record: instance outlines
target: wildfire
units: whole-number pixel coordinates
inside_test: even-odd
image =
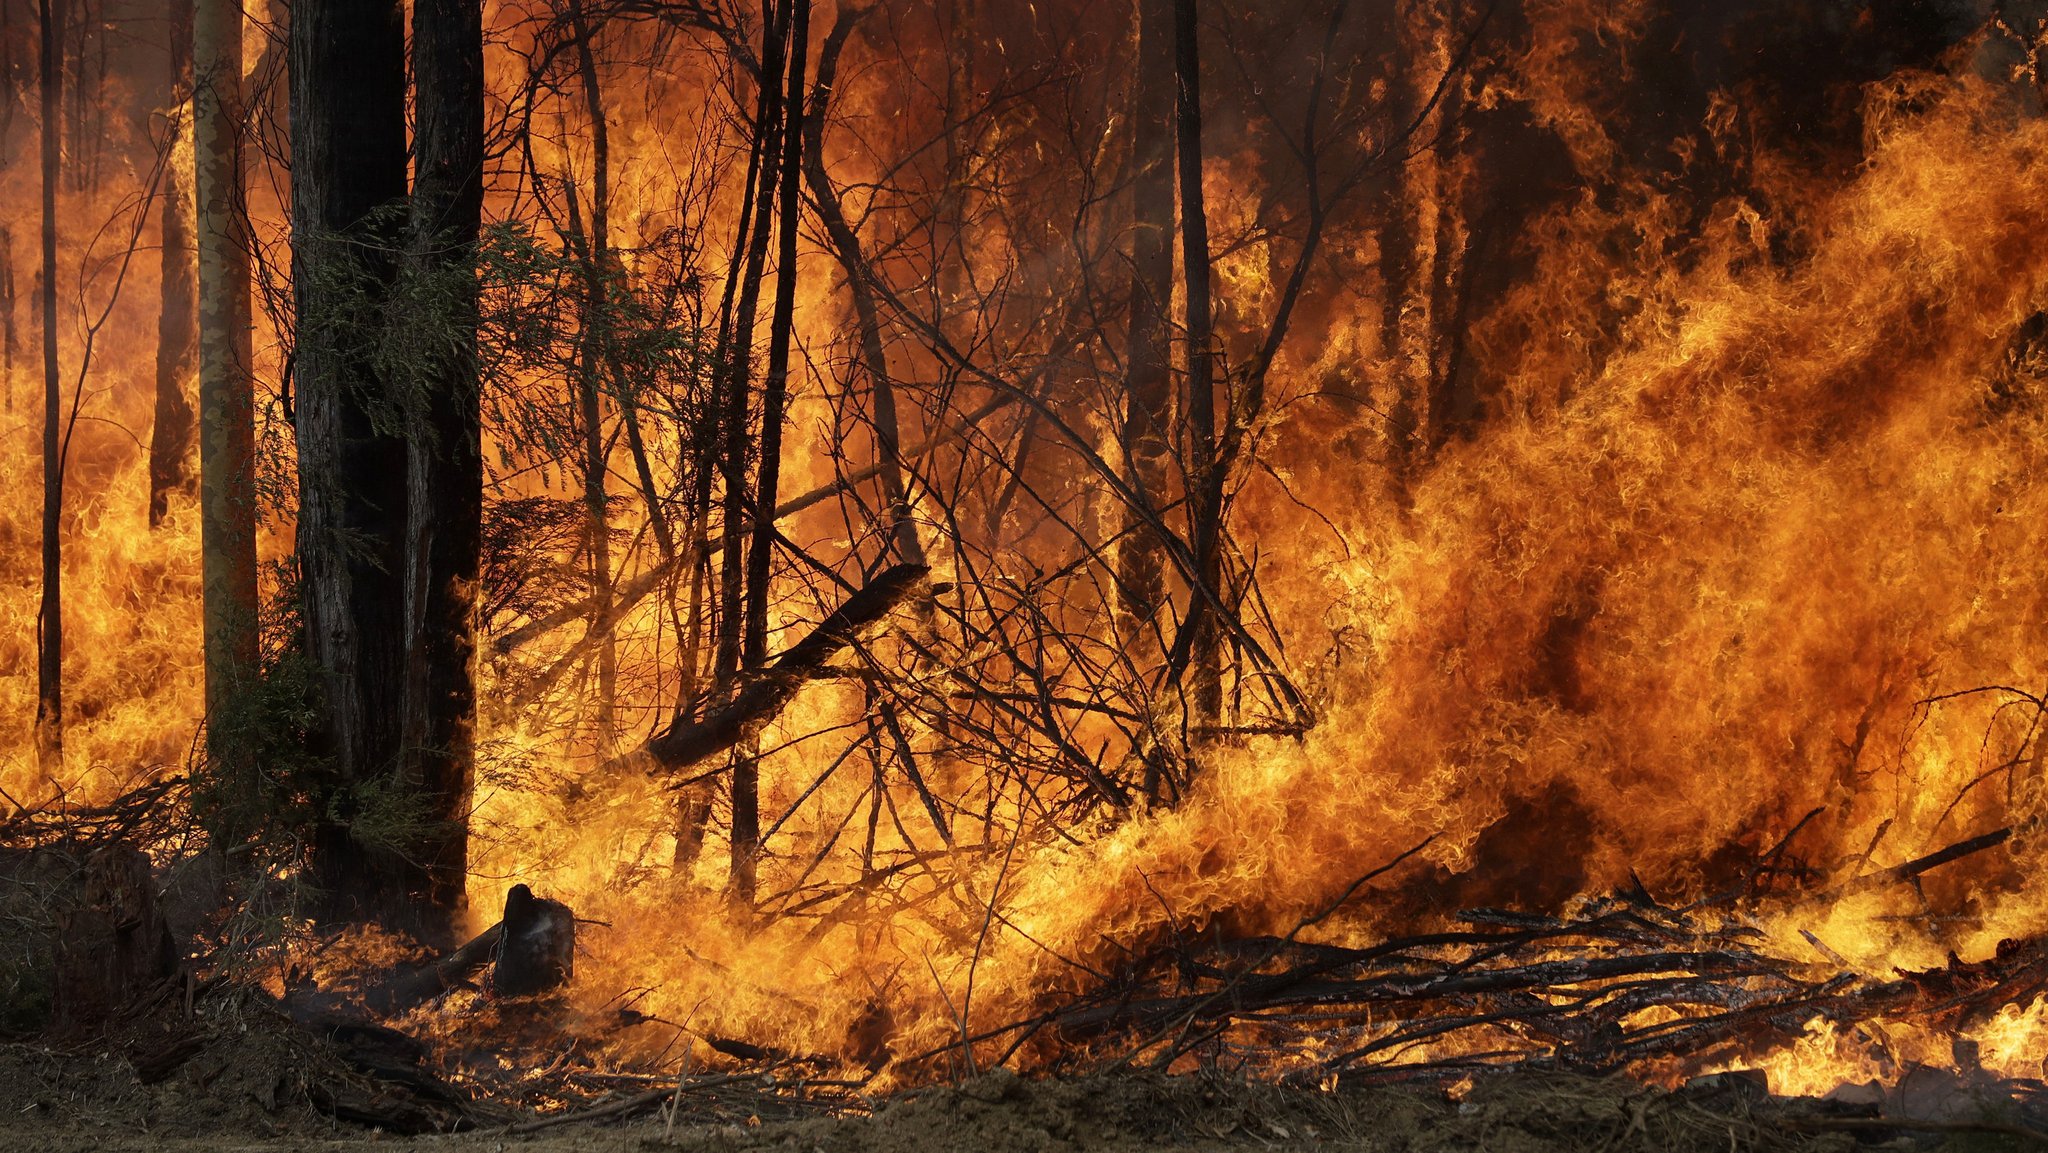
[[[527,280],[486,281],[486,476],[504,566],[487,564],[469,891],[471,932],[489,928],[513,883],[564,901],[583,919],[570,1012],[609,1062],[715,1060],[734,1040],[924,1079],[946,1062],[1057,1064],[1096,1042],[1017,1025],[1205,943],[1279,940],[1258,964],[1437,932],[1474,907],[1573,917],[1620,893],[1670,912],[1670,944],[1737,941],[1778,967],[1742,980],[1894,980],[2048,935],[2041,893],[2042,556],[2048,553],[2047,123],[2009,27],[1949,36],[1915,62],[1828,88],[1842,126],[1806,133],[1776,121],[1808,110],[1756,77],[1686,76],[1667,123],[1619,106],[1653,91],[1681,18],[1652,3],[1475,5],[1414,3],[1382,30],[1355,15],[1274,95],[1218,77],[1201,186],[1215,248],[1219,375],[1242,452],[1224,482],[1228,670],[1212,717],[1168,668],[1178,620],[1199,598],[1176,568],[1157,638],[1132,625],[1119,559],[1194,515],[1200,470],[1172,473],[1152,525],[1131,518],[1122,305],[1096,298],[1137,227],[1090,184],[1123,187],[1132,146],[1114,123],[1086,144],[1087,102],[1126,99],[1098,56],[1134,49],[1127,17],[1053,4],[972,32],[936,15],[818,9],[811,51],[838,35],[840,85],[816,96],[822,170],[865,255],[850,261],[820,218],[798,252],[795,390],[781,454],[785,514],[767,630],[774,653],[802,643],[890,560],[898,500],[925,551],[927,592],[850,635],[750,737],[760,765],[758,887],[741,900],[723,759],[653,770],[630,756],[647,735],[709,715],[713,635],[700,620],[722,520],[702,446],[717,302],[738,270],[744,158],[733,28],[679,31],[616,15],[579,80],[552,16],[491,5],[491,105],[520,143],[489,176],[489,207]],[[196,509],[146,525],[150,270],[126,285],[84,380],[66,511],[69,737],[58,773],[36,763],[33,631],[0,639],[0,788],[21,809],[96,803],[189,762],[203,706]],[[1774,1046],[1741,1042],[1653,1076],[1762,1067],[1776,1092],[1819,1093],[1930,1063],[2019,1078],[2048,1070],[2044,1007],[2031,999],[1961,1022],[1813,1019]],[[630,358],[604,387],[599,581],[566,395],[588,320],[564,285],[595,211],[607,211]],[[0,595],[12,620],[34,621],[39,468],[27,362],[12,362],[0,485]],[[90,229],[136,207],[109,189],[66,202],[63,288],[92,305],[111,293]],[[1264,1052],[1274,1071],[1326,1073],[1400,1024],[1369,1014]],[[1550,1043],[1506,1026],[1494,1037],[1417,1040],[1386,1058],[1415,1065]],[[1240,37],[1246,77],[1281,54],[1255,6],[1219,5],[1202,35]],[[886,435],[860,326],[873,323],[903,417]],[[460,997],[400,1019],[452,1037],[484,1007]],[[1575,964],[1610,944],[1572,921],[1540,959]],[[1617,1029],[1648,1032],[1702,1016],[1654,1004],[1616,1014]],[[384,946],[349,942],[318,980],[385,964]],[[2002,843],[1897,877],[1887,871],[2006,828]],[[289,557],[292,507],[267,506],[265,557]],[[1596,975],[1559,985],[1546,1002],[1620,987]],[[602,76],[603,152],[581,86]],[[32,204],[33,171],[10,165],[3,186]],[[1253,1055],[1265,1020],[1218,1034]],[[876,478],[894,453],[909,480],[895,497]],[[284,214],[259,203],[257,232],[280,238]],[[282,436],[283,374],[262,357]],[[944,109],[904,103],[905,91],[950,92]],[[1261,348],[1283,307],[1293,328]]]

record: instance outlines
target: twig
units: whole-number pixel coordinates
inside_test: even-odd
[[[695,1092],[741,1081],[755,1080],[791,1062],[785,1059],[758,1071],[720,1075],[689,1084],[663,1085],[629,1097],[584,1110],[536,1118],[513,1124],[500,1131],[504,1135],[514,1135],[534,1132],[566,1124],[605,1119],[637,1111],[672,1097],[678,1098],[685,1090]]]

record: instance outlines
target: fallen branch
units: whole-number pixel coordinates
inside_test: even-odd
[[[1842,895],[1850,895],[1893,884],[1910,881],[1937,867],[2001,844],[2010,839],[2014,829],[2008,826],[1959,842],[1915,860],[1854,879],[1842,891]]]
[[[408,1009],[456,986],[490,961],[500,939],[503,925],[500,921],[485,930],[445,957],[405,974],[377,989],[369,992],[366,997],[377,1011],[388,1014]]]
[[[887,616],[927,581],[928,567],[920,565],[895,565],[857,591],[727,702],[693,723],[675,726],[651,738],[638,749],[601,764],[593,780],[603,781],[636,763],[650,761],[654,771],[670,775],[736,745],[778,715],[823,665],[853,642],[861,630]],[[589,794],[593,781],[574,790],[571,797]]]
[[[500,1132],[506,1135],[526,1134],[566,1124],[600,1120],[624,1115],[659,1105],[664,1100],[688,1092],[696,1092],[736,1082],[757,1080],[790,1063],[786,1059],[759,1071],[719,1075],[692,1082],[666,1084],[635,1095],[583,1110],[536,1118],[508,1126]]]

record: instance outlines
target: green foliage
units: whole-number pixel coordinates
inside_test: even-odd
[[[417,844],[428,829],[424,806],[411,786],[393,773],[361,780],[345,780],[317,746],[320,717],[319,671],[302,648],[295,569],[282,563],[273,570],[276,595],[267,607],[262,625],[263,648],[257,674],[231,694],[211,720],[207,754],[191,775],[191,813],[215,850],[237,863],[235,871],[248,885],[245,896],[265,909],[265,920],[288,915],[303,904],[302,882],[294,880],[280,891],[277,879],[304,877],[315,830],[324,823],[346,825],[354,842],[372,849],[403,850]]]
[[[48,1022],[53,1006],[55,959],[55,928],[48,902],[49,886],[33,875],[37,863],[24,855],[6,862],[0,873],[0,1036],[31,1034]]]
[[[590,371],[613,402],[685,428],[698,427],[709,410],[710,354],[702,323],[702,280],[693,268],[694,253],[679,230],[661,234],[639,250],[610,253],[602,268],[595,268],[577,236],[549,245],[526,225],[507,223],[486,228],[477,254],[480,306],[478,347],[485,421],[497,435],[501,468],[533,463],[543,468],[576,458],[582,432],[568,386]],[[535,387],[549,380],[564,382],[562,388]],[[678,477],[692,464],[678,460]]]
[[[318,721],[315,670],[301,648],[295,569],[286,564],[273,567],[274,594],[261,623],[262,650],[255,676],[229,693],[210,721],[206,755],[192,775],[191,802],[193,814],[219,851],[253,855],[256,863],[269,867],[292,865],[316,812],[314,800],[331,769],[310,744]]]

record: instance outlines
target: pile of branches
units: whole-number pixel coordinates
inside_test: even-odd
[[[976,1038],[984,1044],[1008,1040],[1006,1056],[1049,1034],[1059,1050],[1108,1055],[1111,1064],[1167,1068],[1183,1058],[1288,1071],[1289,1079],[1316,1085],[1459,1079],[1483,1071],[1525,1067],[1592,1075],[1692,1071],[1755,1057],[1800,1039],[1815,1022],[1907,1021],[1950,1032],[2048,991],[2048,937],[2004,941],[1989,960],[1881,975],[1860,971],[1809,933],[1814,958],[1778,956],[1750,916],[1748,892],[1677,907],[1662,905],[1638,886],[1628,893],[1587,901],[1568,915],[1545,916],[1490,909],[1464,910],[1439,930],[1356,948],[1306,942],[1289,936],[1171,944],[1087,996]],[[2004,829],[1853,883],[1852,890],[1901,880],[2007,839]]]
[[[76,849],[116,844],[160,846],[172,843],[189,832],[190,781],[182,775],[159,775],[142,781],[101,806],[73,806],[62,793],[36,806],[17,805],[12,798],[0,798],[12,812],[0,817],[0,850],[28,851],[61,845]]]

